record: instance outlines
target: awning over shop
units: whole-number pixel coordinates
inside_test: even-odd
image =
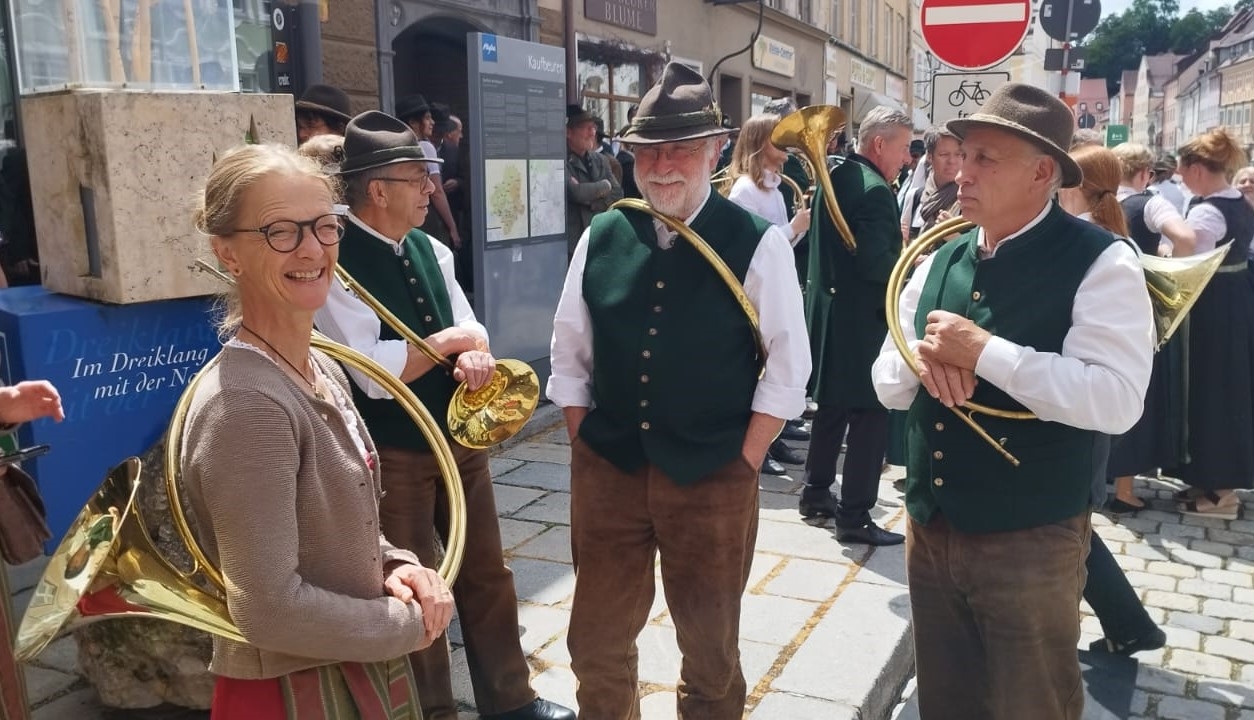
[[[856,88],[855,93],[853,112],[853,119],[855,123],[860,123],[867,113],[876,106],[883,105],[905,113],[905,108],[901,103],[886,96],[872,91],[866,91]]]
[[[914,108],[912,120],[915,132],[924,132],[929,129],[932,125],[930,118],[926,112],[918,108]]]

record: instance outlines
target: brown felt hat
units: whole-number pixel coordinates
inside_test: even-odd
[[[632,123],[620,133],[620,138],[625,142],[638,145],[666,143],[728,134],[736,129],[724,126],[724,116],[714,101],[711,88],[701,75],[682,63],[670,62],[664,68],[661,79],[644,95]]]
[[[352,119],[350,99],[344,91],[328,85],[315,84],[310,86],[295,104],[296,109],[325,115],[346,122]]]
[[[1083,177],[1082,169],[1068,153],[1075,127],[1075,120],[1071,110],[1063,101],[1050,92],[1032,85],[1017,83],[1008,83],[999,87],[984,103],[980,111],[964,118],[948,121],[944,127],[961,139],[972,128],[993,128],[1007,131],[1031,143],[1055,159],[1062,169],[1062,187],[1075,187],[1081,184]]]
[[[391,164],[418,161],[442,163],[441,158],[425,156],[416,136],[407,124],[396,118],[375,109],[358,115],[349,122],[345,132],[343,150],[344,157],[338,174],[345,175]]]

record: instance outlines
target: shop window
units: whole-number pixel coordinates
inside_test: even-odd
[[[583,107],[603,119],[606,133],[612,136],[628,125],[627,113],[632,105],[636,105],[660,68],[662,59],[660,55],[634,48],[604,43],[579,42],[578,79]]]
[[[240,90],[244,92],[274,92],[272,72],[275,51],[271,30],[272,0],[233,0],[235,29],[239,72]],[[280,52],[289,52],[285,45]]]

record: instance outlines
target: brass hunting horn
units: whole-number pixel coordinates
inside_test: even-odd
[[[759,360],[759,379],[765,370],[767,351],[761,334],[758,314],[747,295],[741,283],[719,255],[694,231],[684,223],[668,215],[659,212],[643,199],[625,198],[614,202],[609,209],[630,210],[639,211],[661,222],[691,245],[711,266],[728,288],[746,316],[750,324]]]
[[[826,171],[826,149],[829,139],[847,123],[844,113],[839,107],[827,105],[816,105],[802,108],[782,118],[773,131],[770,139],[773,144],[781,149],[796,148],[801,151],[812,169],[813,175],[823,192],[822,198],[830,218],[850,253],[856,253],[857,246],[852,232],[841,212],[831,182],[830,175]]]
[[[1179,326],[1223,261],[1228,249],[1226,245],[1209,252],[1182,258],[1139,257],[1152,304],[1156,336],[1155,351],[1163,346]],[[898,310],[899,300],[909,272],[915,267],[917,260],[944,242],[949,236],[964,233],[976,225],[962,217],[953,217],[922,233],[903,250],[889,278],[885,301],[885,309],[889,335],[905,363],[917,378],[919,370],[903,332]],[[1018,466],[1020,461],[982,428],[973,417],[976,413],[1009,420],[1033,420],[1037,416],[1029,411],[1013,411],[997,409],[969,401],[950,409],[1013,465]]]
[[[132,456],[114,468],[70,526],[36,586],[15,640],[16,657],[23,662],[33,659],[60,634],[93,622],[115,618],[150,618],[174,622],[237,641],[246,641],[230,617],[225,600],[225,581],[220,571],[206,558],[184,514],[178,471],[186,414],[203,369],[191,381],[176,405],[168,432],[165,459],[165,477],[174,529],[194,561],[191,570],[179,569],[157,549],[135,502],[140,485],[141,462]],[[438,573],[452,586],[463,559],[466,528],[465,497],[455,459],[437,424],[410,389],[369,357],[315,334],[310,345],[348,366],[356,368],[393,395],[417,425],[432,448],[448,494],[449,524],[446,552]],[[220,355],[211,360],[206,369],[218,362]]]
[[[538,376],[530,366],[519,360],[497,358],[495,371],[489,381],[477,390],[471,392],[463,381],[456,389],[447,409],[447,423],[451,437],[460,444],[470,449],[485,449],[500,443],[516,434],[530,418],[538,405],[540,392]],[[451,371],[456,365],[414,332],[355,280],[340,264],[335,271],[340,282],[366,304],[378,316],[408,343],[413,345],[438,366]]]

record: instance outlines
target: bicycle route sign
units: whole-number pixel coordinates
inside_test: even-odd
[[[1019,49],[1031,24],[1032,14],[1029,0],[923,0],[920,11],[920,28],[925,44],[937,59],[956,70],[973,71],[988,69],[1008,58]]]
[[[933,76],[930,112],[933,125],[940,125],[947,121],[969,116],[980,111],[984,103],[998,87],[1010,80],[1010,74],[1006,72],[986,72],[984,73],[963,73],[937,74]]]

